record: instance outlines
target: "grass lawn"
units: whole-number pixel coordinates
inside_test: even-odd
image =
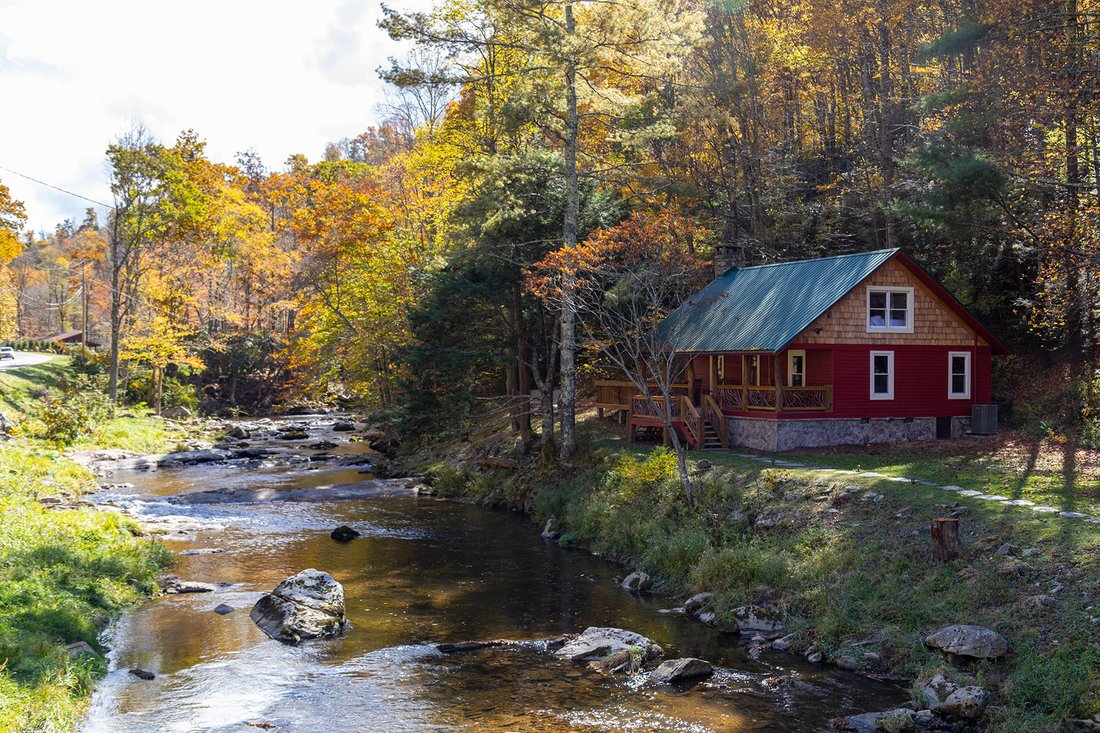
[[[1083,449],[1066,440],[1027,438],[1015,433],[987,437],[861,447],[854,449],[849,447],[783,454],[776,457],[817,466],[882,473],[889,476],[902,476],[972,489],[1016,499],[1025,499],[1066,511],[1076,511],[1100,517],[1100,451]]]
[[[0,411],[8,412],[10,416],[32,414],[47,393],[60,390],[64,382],[73,375],[73,359],[68,356],[59,356],[49,361],[12,370],[0,372]]]

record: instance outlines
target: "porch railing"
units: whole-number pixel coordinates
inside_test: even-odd
[[[664,397],[647,398],[642,395],[636,395],[632,398],[630,407],[632,415],[636,417],[659,419],[664,419]],[[681,418],[683,405],[686,401],[685,397],[679,395],[671,397],[670,406],[671,419],[678,422]]]
[[[779,389],[772,386],[718,385],[715,399],[722,411],[743,412],[829,412],[832,408],[832,386],[792,387],[783,387]]]

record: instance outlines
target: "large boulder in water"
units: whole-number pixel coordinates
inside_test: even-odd
[[[330,534],[331,539],[341,543],[347,543],[360,536],[361,536],[361,533],[354,529],[346,525],[342,525],[332,531]]]
[[[576,662],[599,661],[621,652],[639,655],[643,662],[661,657],[664,653],[663,649],[657,644],[641,634],[613,627],[589,627],[577,637],[566,644],[556,652],[554,656]]]
[[[993,659],[1004,655],[1008,650],[1008,642],[998,633],[982,626],[962,624],[956,624],[941,629],[926,637],[925,645],[930,648],[937,649],[951,656],[973,659]]]
[[[713,674],[713,666],[705,660],[694,658],[682,658],[663,662],[651,675],[651,679],[665,683],[672,683],[709,677]]]
[[[253,607],[250,616],[257,626],[272,638],[287,644],[298,644],[301,640],[337,636],[346,628],[346,622],[343,587],[330,574],[310,568],[303,571],[279,584],[271,593],[264,596]]]

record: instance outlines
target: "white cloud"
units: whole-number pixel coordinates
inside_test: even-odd
[[[103,201],[110,201],[103,155],[108,144],[139,120],[161,139],[170,142],[183,129],[192,128],[208,141],[208,153],[215,159],[231,161],[237,151],[255,147],[270,168],[279,168],[290,154],[300,152],[317,159],[328,141],[357,134],[376,121],[384,87],[374,70],[402,50],[375,26],[380,14],[377,0],[199,0],[184,4],[126,0],[0,0],[0,101],[0,165]],[[0,178],[26,205],[34,229],[50,229],[63,218],[82,218],[87,202],[63,196],[0,169]],[[393,0],[397,9],[425,9],[431,0]]]

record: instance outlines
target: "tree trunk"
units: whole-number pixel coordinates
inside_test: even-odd
[[[959,520],[955,518],[937,518],[932,520],[931,527],[931,536],[934,556],[941,562],[949,562],[958,558],[961,553],[961,544],[959,536]]]
[[[560,397],[561,417],[561,435],[560,458],[564,461],[569,459],[575,450],[576,377],[575,368],[576,344],[576,318],[575,285],[570,279],[563,286],[561,336],[561,393]],[[575,60],[569,59],[566,71],[567,117],[565,141],[565,171],[567,194],[563,231],[564,247],[569,248],[578,243],[579,189],[577,162],[577,151],[579,127],[577,100]],[[566,33],[570,36],[575,35],[575,24],[571,1],[565,4]]]
[[[888,17],[889,8],[886,2],[880,0],[879,39],[879,79],[880,83],[879,96],[879,135],[880,161],[882,180],[880,193],[884,227],[884,247],[891,248],[896,246],[896,226],[892,207],[895,170],[893,155],[893,81],[891,76],[890,59],[891,40]]]
[[[531,437],[530,383],[526,360],[528,345],[525,325],[523,320],[521,283],[517,280],[513,287],[514,350],[515,348],[514,360],[516,375],[515,385],[517,397],[513,423],[514,428],[519,432],[522,441],[526,447]]]
[[[687,503],[689,507],[693,507],[693,488],[688,471],[686,461],[686,448],[673,424],[671,413],[671,403],[670,390],[662,389],[664,394],[663,409],[663,418],[665,432],[671,445],[677,456],[679,474]]]
[[[112,404],[118,404],[119,368],[120,350],[121,312],[121,295],[119,291],[117,271],[112,276],[111,310],[110,321],[110,365],[109,388],[109,398]]]

